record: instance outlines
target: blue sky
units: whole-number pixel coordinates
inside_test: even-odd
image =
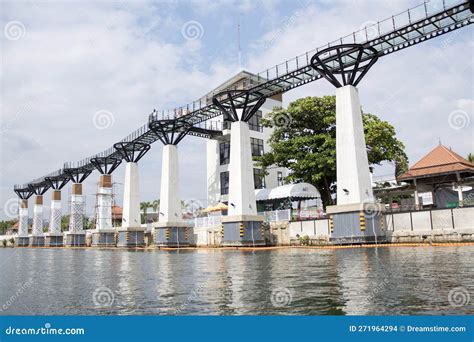
[[[57,169],[66,161],[76,161],[105,149],[146,122],[148,114],[153,110],[182,105],[205,94],[243,68],[252,72],[258,72],[359,29],[368,23],[387,18],[421,2],[408,0],[386,1],[365,0],[281,1],[258,0],[252,1],[50,1],[24,1],[2,1],[0,10],[1,38],[1,114],[0,219],[11,213],[15,196],[12,190],[13,184],[25,182]],[[473,25],[461,30],[383,58],[373,68],[359,86],[362,105],[365,111],[375,113],[395,126],[399,138],[405,143],[411,164],[435,146],[439,139],[462,155],[473,152]],[[181,191],[183,198],[206,201],[205,142],[201,139],[187,136],[180,145]],[[161,164],[161,147],[158,141],[140,163],[142,200],[151,200],[159,196]],[[301,97],[335,94],[334,88],[322,79],[284,94],[284,104]],[[87,214],[92,215],[98,174],[94,172],[85,183]],[[113,175],[117,185],[117,202],[121,204],[123,172],[122,165]],[[237,25],[240,21],[242,65],[238,62]],[[378,175],[391,172],[390,166],[375,169]],[[461,118],[461,126],[453,127],[453,118]],[[69,186],[64,190],[64,208]]]

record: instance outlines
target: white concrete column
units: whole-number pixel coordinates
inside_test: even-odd
[[[111,175],[103,174],[100,177],[98,189],[98,195],[97,220],[96,224],[97,230],[103,230],[112,229],[112,186]]]
[[[43,196],[41,195],[36,195],[35,198],[34,206],[33,211],[33,220],[32,235],[35,236],[42,236],[43,234]]]
[[[419,209],[419,196],[418,192],[416,179],[414,179],[415,190],[414,192],[415,204],[415,208],[418,209]]]
[[[177,145],[169,144],[163,146],[161,179],[160,198],[160,207],[159,222],[183,222],[182,217],[181,202],[179,192],[179,176],[178,153]]]
[[[336,89],[336,146],[337,168],[337,205],[360,203],[366,201],[373,200],[373,193],[370,178],[370,173],[362,120],[362,116],[358,91],[354,86],[348,85]]]
[[[123,205],[122,228],[134,228],[141,227],[140,212],[139,182],[138,169],[138,164],[134,162],[127,162],[125,170],[124,193]]]
[[[84,205],[84,201],[82,193],[82,183],[72,183],[71,204],[71,210],[69,224],[69,233],[75,233],[82,232],[83,230]]]
[[[457,173],[456,176],[457,176],[458,184],[458,198],[459,206],[462,207],[463,207],[463,188],[461,180],[459,173]]]
[[[231,129],[230,152],[229,177],[229,205],[228,216],[239,215],[257,215],[256,201],[255,194],[253,172],[253,162],[251,153],[250,134],[248,123],[240,121],[232,122]]]
[[[21,237],[28,237],[28,199],[20,199],[19,212],[19,223],[18,236]]]
[[[61,205],[61,191],[59,190],[53,190],[51,201],[50,219],[49,226],[49,233],[52,234],[60,234],[61,232],[61,218],[62,214]]]

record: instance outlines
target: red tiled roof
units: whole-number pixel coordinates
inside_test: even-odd
[[[397,178],[399,180],[406,180],[421,177],[431,176],[449,173],[466,172],[474,174],[474,164],[470,162],[453,151],[440,144],[422,158],[409,169],[408,171]]]

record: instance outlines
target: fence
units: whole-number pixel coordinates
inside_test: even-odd
[[[457,208],[435,209],[421,210],[408,212],[390,213],[385,213],[384,215],[386,219],[387,229],[394,232],[401,231],[420,231],[441,230],[464,229],[474,229],[474,207],[465,207],[463,208]]]
[[[224,216],[211,216],[207,217],[199,217],[194,219],[194,227],[196,228],[215,227],[220,226],[222,222],[222,217]]]

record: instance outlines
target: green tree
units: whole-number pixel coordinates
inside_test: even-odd
[[[317,187],[321,193],[323,204],[328,205],[333,204],[331,196],[335,191],[336,173],[336,105],[335,96],[326,96],[322,97],[308,97],[297,100],[289,104],[288,108],[276,107],[262,119],[262,125],[275,128],[268,142],[272,150],[258,158],[259,165],[265,169],[272,165],[288,168],[291,172],[287,177],[289,181],[310,183]],[[407,170],[408,162],[403,143],[397,139],[394,127],[387,122],[379,119],[375,114],[363,114],[363,121],[366,143],[368,147],[368,158],[370,164],[379,164],[384,161],[390,161],[395,163],[397,175]]]
[[[469,162],[474,163],[474,155],[473,153],[469,153],[467,156],[467,158],[466,158]]]

